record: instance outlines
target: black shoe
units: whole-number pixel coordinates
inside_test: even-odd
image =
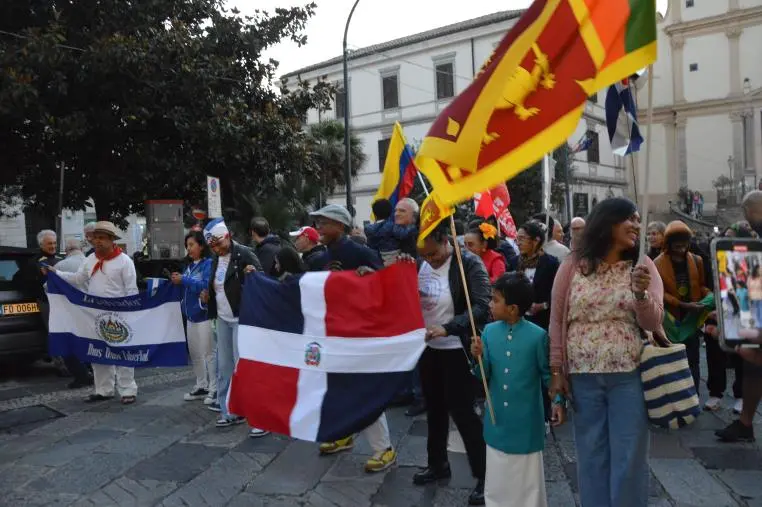
[[[484,494],[485,484],[484,480],[479,480],[476,486],[469,496],[468,505],[478,506],[485,505],[485,496]]]
[[[426,406],[424,402],[417,402],[409,407],[405,414],[406,416],[411,417],[416,417],[422,414],[426,413]]]
[[[98,394],[93,394],[84,399],[85,403],[94,403],[108,400],[113,399],[113,396],[106,396]]]
[[[76,379],[69,383],[67,387],[70,389],[78,389],[84,387],[93,386],[94,382],[92,376],[84,379]]]
[[[441,480],[451,479],[451,471],[449,463],[448,463],[438,467],[428,467],[422,471],[414,475],[413,479],[414,485],[424,485]]]
[[[723,429],[715,432],[715,434],[720,441],[729,443],[736,442],[754,442],[755,440],[753,427],[746,426],[739,420],[735,420],[730,425]]]

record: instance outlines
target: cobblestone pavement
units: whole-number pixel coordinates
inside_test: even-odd
[[[472,484],[465,455],[452,451],[453,478],[449,483],[422,488],[411,486],[412,474],[426,462],[426,420],[406,418],[400,408],[388,412],[393,441],[399,452],[398,465],[382,474],[366,475],[361,468],[371,449],[361,437],[354,452],[334,457],[319,457],[316,444],[272,436],[256,440],[248,439],[245,426],[223,429],[213,428],[214,415],[199,403],[181,401],[192,377],[187,370],[149,370],[141,373],[138,404],[125,408],[115,401],[91,406],[80,401],[88,391],[61,391],[63,379],[48,379],[43,382],[0,383],[0,506],[139,506],[322,507],[339,506],[354,507],[463,506]],[[712,433],[733,418],[728,408],[718,413],[702,415],[693,426],[677,432],[653,431],[650,463],[652,471],[651,506],[762,506],[762,454],[756,444],[718,444]],[[546,446],[545,465],[550,507],[576,507],[574,447],[569,424],[557,430]],[[457,437],[450,441],[454,450],[460,446]],[[756,434],[762,435],[762,424]]]

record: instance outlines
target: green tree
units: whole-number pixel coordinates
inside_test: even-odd
[[[312,159],[320,169],[320,175],[322,179],[319,186],[325,192],[330,193],[338,186],[345,183],[345,130],[343,121],[331,120],[325,120],[309,126],[309,139]],[[368,159],[363,150],[362,140],[354,132],[350,132],[350,152],[352,176],[356,175],[359,170],[363,168]]]
[[[314,4],[244,17],[234,10],[225,12],[222,0],[163,0],[78,2],[14,0],[0,3],[0,29],[13,35],[0,35],[0,161],[0,186],[15,186],[23,202],[54,216],[57,209],[60,166],[65,168],[64,207],[80,210],[91,197],[99,218],[122,220],[130,213],[141,212],[146,198],[180,198],[194,203],[205,201],[205,175],[220,176],[225,204],[231,204],[234,194],[255,192],[259,196],[282,191],[281,202],[291,203],[299,192],[283,183],[305,178],[318,182],[322,172],[311,156],[310,141],[302,129],[309,108],[328,107],[333,88],[322,81],[311,87],[302,81],[278,94],[272,85],[279,62],[262,59],[263,51],[284,39],[307,43],[301,32],[314,11]]]

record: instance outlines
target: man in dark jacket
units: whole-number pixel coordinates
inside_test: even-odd
[[[326,245],[327,250],[315,258],[313,271],[336,271],[355,270],[361,267],[366,267],[376,270],[383,268],[383,264],[377,252],[350,239],[346,232],[351,228],[352,221],[351,216],[344,206],[330,204],[310,214],[316,221],[317,230],[321,236],[322,243]]]
[[[327,245],[327,250],[316,259],[315,264],[319,271],[356,271],[360,273],[382,269],[383,265],[378,254],[369,248],[349,239],[346,232],[351,228],[352,219],[348,210],[341,205],[330,204],[310,214],[314,218],[323,243]],[[365,463],[365,471],[371,473],[386,470],[396,462],[397,454],[392,445],[386,415],[382,414],[379,418],[362,431],[375,454]],[[355,442],[353,435],[330,442],[320,443],[320,453],[326,455],[334,454],[353,449]]]
[[[309,271],[317,271],[321,268],[315,264],[315,260],[326,251],[325,245],[320,244],[320,236],[315,228],[306,226],[294,231],[289,234],[293,239],[294,246],[298,252],[302,255],[302,260],[307,266]]]
[[[275,258],[281,247],[281,242],[280,238],[272,234],[267,219],[263,217],[255,217],[251,220],[250,229],[256,255],[261,263],[263,272],[272,276],[276,276],[275,267]]]
[[[204,230],[204,238],[214,253],[209,288],[201,293],[201,301],[207,303],[209,319],[216,318],[217,343],[217,373],[218,379],[217,402],[209,407],[212,411],[220,412],[222,416],[216,421],[216,426],[222,428],[245,422],[244,418],[227,412],[226,401],[235,365],[238,359],[237,339],[239,314],[242,294],[242,288],[247,274],[256,270],[261,271],[262,267],[256,255],[249,248],[233,241],[222,217],[209,222]],[[253,427],[250,431],[250,437],[262,437],[268,433]]]

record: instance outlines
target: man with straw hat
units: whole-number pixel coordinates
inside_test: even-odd
[[[112,222],[100,221],[95,224],[92,231],[94,252],[87,257],[76,273],[57,272],[59,277],[90,295],[107,298],[117,298],[138,294],[136,271],[132,259],[115,244],[115,240],[120,239],[119,231]],[[136,401],[137,387],[134,377],[134,368],[92,363],[95,388],[95,393],[86,398],[85,402],[97,402],[113,398],[117,388],[123,404],[131,404]],[[55,272],[55,268],[50,266],[50,270]]]

